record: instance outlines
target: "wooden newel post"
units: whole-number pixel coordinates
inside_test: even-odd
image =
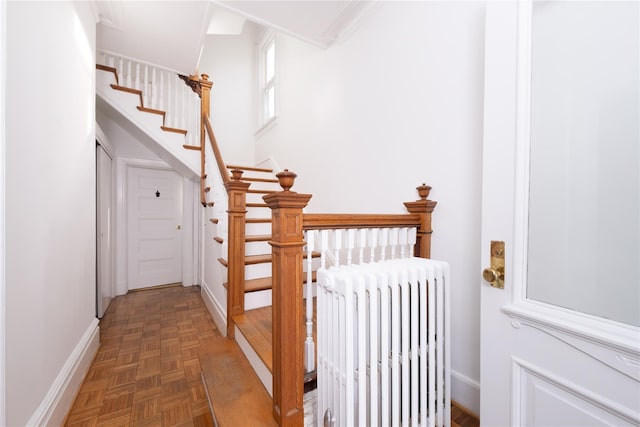
[[[423,184],[417,187],[416,188],[421,199],[413,202],[405,202],[404,204],[407,210],[411,213],[420,215],[420,225],[417,231],[417,242],[415,248],[415,257],[430,258],[431,252],[431,236],[432,232],[431,223],[432,213],[437,203],[436,201],[428,200],[428,198],[431,187],[423,183]]]
[[[303,248],[304,244],[302,222],[302,211],[312,196],[308,194],[301,194],[291,191],[296,174],[286,170],[276,174],[284,191],[267,195],[262,198],[272,210],[272,280],[273,322],[273,415],[280,426],[302,426],[304,421],[303,405],[304,377],[303,343],[305,336],[303,325],[303,288],[302,284]]]
[[[201,106],[200,133],[200,153],[201,169],[200,192],[201,205],[206,206],[205,181],[205,140],[206,142],[205,133],[206,131],[203,117],[210,117],[210,93],[213,83],[208,80],[208,74],[202,74],[200,81],[199,79]]]
[[[235,168],[232,172],[232,179],[224,184],[228,194],[228,236],[234,236],[228,241],[227,276],[227,338],[234,338],[233,316],[244,313],[245,249],[246,195],[250,183],[240,181],[243,172]]]

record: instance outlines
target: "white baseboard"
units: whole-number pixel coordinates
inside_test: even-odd
[[[463,406],[467,409],[471,411],[476,415],[480,415],[480,383],[468,377],[453,370],[451,370],[451,399]]]
[[[100,342],[99,323],[97,319],[93,319],[85,333],[67,360],[54,381],[45,397],[28,422],[28,426],[62,425],[67,414],[76,396],[82,382],[99,347]]]
[[[211,292],[206,284],[203,279],[201,290],[201,295],[205,305],[207,308],[218,330],[222,336],[227,336],[226,315],[226,310],[223,309],[218,302]]]

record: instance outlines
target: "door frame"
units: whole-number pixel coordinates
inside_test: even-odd
[[[601,362],[610,368],[638,381],[640,377],[640,351],[638,347],[640,328],[526,298],[527,269],[529,161],[530,135],[532,1],[527,0],[518,2],[498,2],[486,4],[485,61],[494,61],[490,72],[485,72],[485,99],[490,92],[499,105],[485,106],[485,113],[500,119],[503,126],[488,126],[485,115],[483,166],[483,207],[481,260],[483,268],[489,265],[489,243],[491,239],[505,240],[505,290],[492,288],[482,280],[481,305],[482,336],[481,343],[481,417],[486,423],[490,418],[487,409],[493,406],[485,402],[501,398],[501,403],[512,408],[511,423],[520,421],[519,405],[522,395],[519,373],[524,369],[534,372],[524,361],[507,359],[490,348],[497,342],[514,340],[516,330],[525,325],[553,337]],[[498,396],[500,390],[493,388],[491,375],[506,366],[513,371],[510,380],[510,396]],[[624,418],[633,419],[633,415],[594,395],[584,396],[595,404],[607,408]],[[497,189],[504,183],[512,183],[512,191],[507,194],[491,190],[493,183]],[[491,56],[498,50],[509,52],[504,56],[517,58],[513,63]],[[508,162],[500,166],[500,177],[488,173],[495,165],[496,158]],[[492,218],[503,225],[497,228],[487,225],[487,218]],[[485,324],[498,325],[498,321],[503,322],[499,327],[489,330]],[[545,377],[553,379],[553,373],[539,373]],[[492,206],[501,206],[501,212],[496,213]]]
[[[115,262],[116,266],[115,281],[115,295],[125,295],[129,291],[128,274],[128,268],[127,191],[128,184],[126,171],[130,168],[139,168],[169,170],[180,173],[168,165],[164,161],[124,157],[116,157],[116,175],[115,194],[116,200],[115,227],[116,231],[115,242]],[[199,221],[195,204],[199,195],[197,188],[199,184],[182,176],[183,196],[183,221],[182,228],[183,232],[182,255],[182,283],[184,287],[198,284],[200,263],[198,240]]]
[[[102,179],[102,175],[99,156],[96,153],[96,245],[97,243],[96,252],[97,256],[96,261],[96,317],[101,318],[108,307],[102,307],[104,313],[100,313],[102,293],[101,291],[105,285],[101,280],[101,274],[105,266],[103,262],[102,258],[106,256],[108,260],[106,267],[110,272],[110,282],[106,285],[110,287],[111,293],[111,298],[113,298],[115,293],[115,284],[114,275],[115,271],[114,264],[114,221],[113,214],[108,218],[108,236],[106,237],[110,243],[107,254],[102,253],[100,249],[102,244],[101,227],[103,207],[101,203],[102,198],[101,195],[103,188],[101,183]],[[106,155],[110,158],[111,169],[109,173],[110,182],[109,207],[113,213],[114,200],[113,194],[114,182],[114,157],[109,148],[108,144],[104,144],[99,137],[96,137],[96,150],[102,149]]]

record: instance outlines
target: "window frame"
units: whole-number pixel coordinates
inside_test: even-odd
[[[258,119],[259,125],[255,135],[259,136],[264,132],[274,125],[278,115],[277,72],[277,43],[274,31],[268,31],[262,38],[258,51],[258,78],[259,106]],[[273,49],[273,76],[267,80],[267,56],[270,49]],[[270,92],[273,97],[273,101],[269,102]]]

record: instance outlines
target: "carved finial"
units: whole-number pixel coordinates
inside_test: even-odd
[[[232,169],[231,171],[232,175],[232,179],[235,181],[239,181],[241,179],[243,172],[242,170],[238,169]]]
[[[424,182],[423,184],[417,187],[416,188],[421,199],[422,200],[427,200],[429,194],[432,187],[427,185]]]
[[[294,181],[297,176],[294,172],[290,172],[287,168],[285,170],[275,175],[277,176],[280,185],[286,193],[294,185]]]
[[[207,74],[203,74],[205,73],[201,74],[202,80],[207,81],[209,79],[209,75]]]

